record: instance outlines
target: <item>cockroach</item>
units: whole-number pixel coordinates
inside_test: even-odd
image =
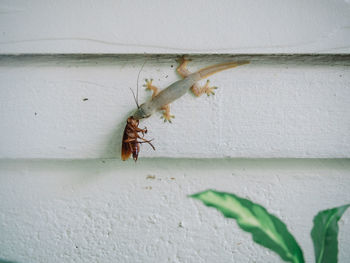
[[[155,151],[155,147],[152,145],[151,140],[148,140],[144,139],[144,136],[147,132],[147,128],[142,129],[138,127],[139,123],[139,120],[134,119],[131,115],[127,120],[127,122],[126,126],[124,130],[123,138],[122,142],[121,157],[123,161],[127,160],[131,155],[132,153],[133,159],[136,163],[140,149],[140,144],[144,143],[148,143]],[[142,136],[141,138],[140,134],[141,132]]]
[[[144,139],[144,136],[147,132],[147,128],[142,129],[138,127],[140,121],[130,116],[127,120],[123,135],[122,143],[121,156],[122,160],[124,161],[130,158],[132,153],[133,159],[136,163],[140,149],[140,144],[147,143],[155,150],[155,148],[151,142],[151,140]],[[135,95],[132,89],[131,89],[137,108],[139,108],[138,99],[138,86],[139,76],[146,62],[145,60],[138,74],[137,81],[137,95]],[[142,134],[142,136],[139,135]]]

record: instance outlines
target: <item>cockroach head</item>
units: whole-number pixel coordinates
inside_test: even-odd
[[[136,126],[136,128],[139,124],[139,120],[136,119],[132,116],[131,116],[127,119],[127,123],[133,126]]]

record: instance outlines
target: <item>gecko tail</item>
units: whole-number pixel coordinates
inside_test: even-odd
[[[197,72],[200,75],[200,79],[203,79],[208,77],[213,74],[227,69],[232,68],[249,63],[249,61],[239,61],[235,62],[230,62],[219,64],[214,65],[206,67],[201,69]]]

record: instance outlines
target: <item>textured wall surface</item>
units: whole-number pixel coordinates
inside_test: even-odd
[[[350,56],[313,56],[240,56],[234,57],[226,56],[194,57],[189,67],[193,71],[211,64],[243,59],[251,60],[250,64],[217,73],[210,77],[212,85],[219,87],[215,96],[197,98],[189,93],[170,105],[171,111],[176,117],[171,125],[159,119],[159,112],[139,124],[148,128],[147,138],[153,138],[156,151],[144,144],[140,156],[148,157],[209,158],[234,157],[261,158],[276,157],[341,158],[350,157]],[[0,91],[1,111],[0,157],[5,158],[114,158],[120,155],[121,139],[127,116],[137,109],[129,88],[136,89],[137,74],[146,58],[142,56],[63,56],[13,56],[0,58],[0,72],[2,87]],[[142,87],[145,78],[153,78],[156,86],[163,89],[180,78],[175,73],[176,57],[159,56],[158,58],[150,57],[145,67],[140,74],[140,104],[149,99],[151,94]]]
[[[226,219],[216,211],[186,196],[210,188],[234,193],[262,205],[285,222],[303,249],[306,262],[314,262],[313,248],[310,236],[313,218],[318,211],[350,203],[350,160],[350,148],[350,1],[311,0],[307,1],[193,0],[162,1],[158,0],[142,1],[106,0],[101,1],[1,0],[0,5],[0,263],[113,262],[131,263],[158,262],[194,263],[201,262],[282,262],[278,256],[254,243],[250,235],[241,231],[233,220]],[[194,70],[215,63],[243,59],[251,60],[250,64],[211,76],[211,84],[219,87],[215,96],[196,98],[188,93],[170,106],[176,117],[172,124],[163,124],[158,113],[140,124],[149,128],[147,137],[155,139],[156,152],[143,145],[138,163],[119,161],[122,134],[126,119],[136,108],[129,88],[135,89],[137,76],[143,63],[148,60],[140,75],[140,87],[146,78],[153,78],[156,86],[163,88],[180,78],[175,73],[176,57],[185,52],[194,58],[189,69]],[[339,222],[339,263],[346,263],[350,257],[350,214],[348,210]],[[145,101],[151,95],[140,88],[140,101]]]
[[[350,201],[350,162],[346,160],[190,160],[179,159],[142,159],[136,165],[115,160],[63,161],[1,161],[0,166],[2,173],[0,177],[0,258],[26,263],[49,262],[220,262],[282,262],[276,255],[253,243],[250,235],[241,231],[233,220],[224,219],[216,210],[206,207],[199,202],[185,196],[210,188],[235,193],[265,206],[271,212],[285,221],[304,251],[306,262],[314,262],[312,243],[310,237],[313,216],[320,210],[343,204]],[[346,211],[339,223],[340,262],[348,262],[350,247],[350,211]]]
[[[126,0],[105,0],[101,2],[78,0],[71,1],[37,0],[32,1],[14,0],[2,0],[0,4],[0,53],[144,53],[277,53],[349,53],[350,31],[349,1],[308,0],[304,1],[283,1],[269,0],[258,2],[251,0],[222,0],[218,2],[207,0],[184,0],[170,1],[154,0],[148,1]]]

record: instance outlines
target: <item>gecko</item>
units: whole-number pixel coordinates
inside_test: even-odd
[[[144,136],[147,132],[147,128],[142,129],[138,128],[139,120],[150,117],[155,112],[159,110],[163,110],[164,123],[167,121],[171,123],[171,119],[175,116],[170,114],[170,103],[178,99],[191,90],[195,96],[199,97],[203,94],[214,95],[214,91],[218,87],[209,87],[209,79],[203,87],[199,86],[199,81],[217,72],[242,65],[249,63],[248,61],[227,62],[227,63],[218,64],[203,68],[193,74],[187,69],[187,65],[190,60],[182,56],[177,71],[183,79],[175,82],[163,90],[159,92],[159,89],[152,84],[152,80],[146,80],[146,89],[153,92],[151,99],[139,106],[137,101],[137,97],[134,96],[135,101],[138,108],[127,120],[123,135],[122,143],[121,156],[122,160],[127,160],[132,155],[135,162],[137,161],[141,143],[148,143],[155,151],[155,148],[151,142],[152,140],[145,139]]]
[[[218,88],[209,86],[210,81],[208,80],[202,88],[199,84],[199,81],[206,78],[215,73],[249,63],[249,61],[244,61],[230,62],[209,66],[192,73],[187,69],[187,65],[190,60],[183,56],[179,61],[179,65],[177,71],[182,78],[181,80],[175,82],[166,88],[159,92],[159,89],[152,84],[152,80],[146,80],[146,90],[151,90],[153,93],[150,100],[140,105],[132,116],[136,120],[147,118],[157,111],[162,109],[163,113],[162,117],[165,123],[167,121],[171,123],[171,119],[175,116],[170,114],[170,108],[169,104],[186,94],[188,90],[191,90],[194,95],[198,97],[203,94],[214,95],[214,90]]]

